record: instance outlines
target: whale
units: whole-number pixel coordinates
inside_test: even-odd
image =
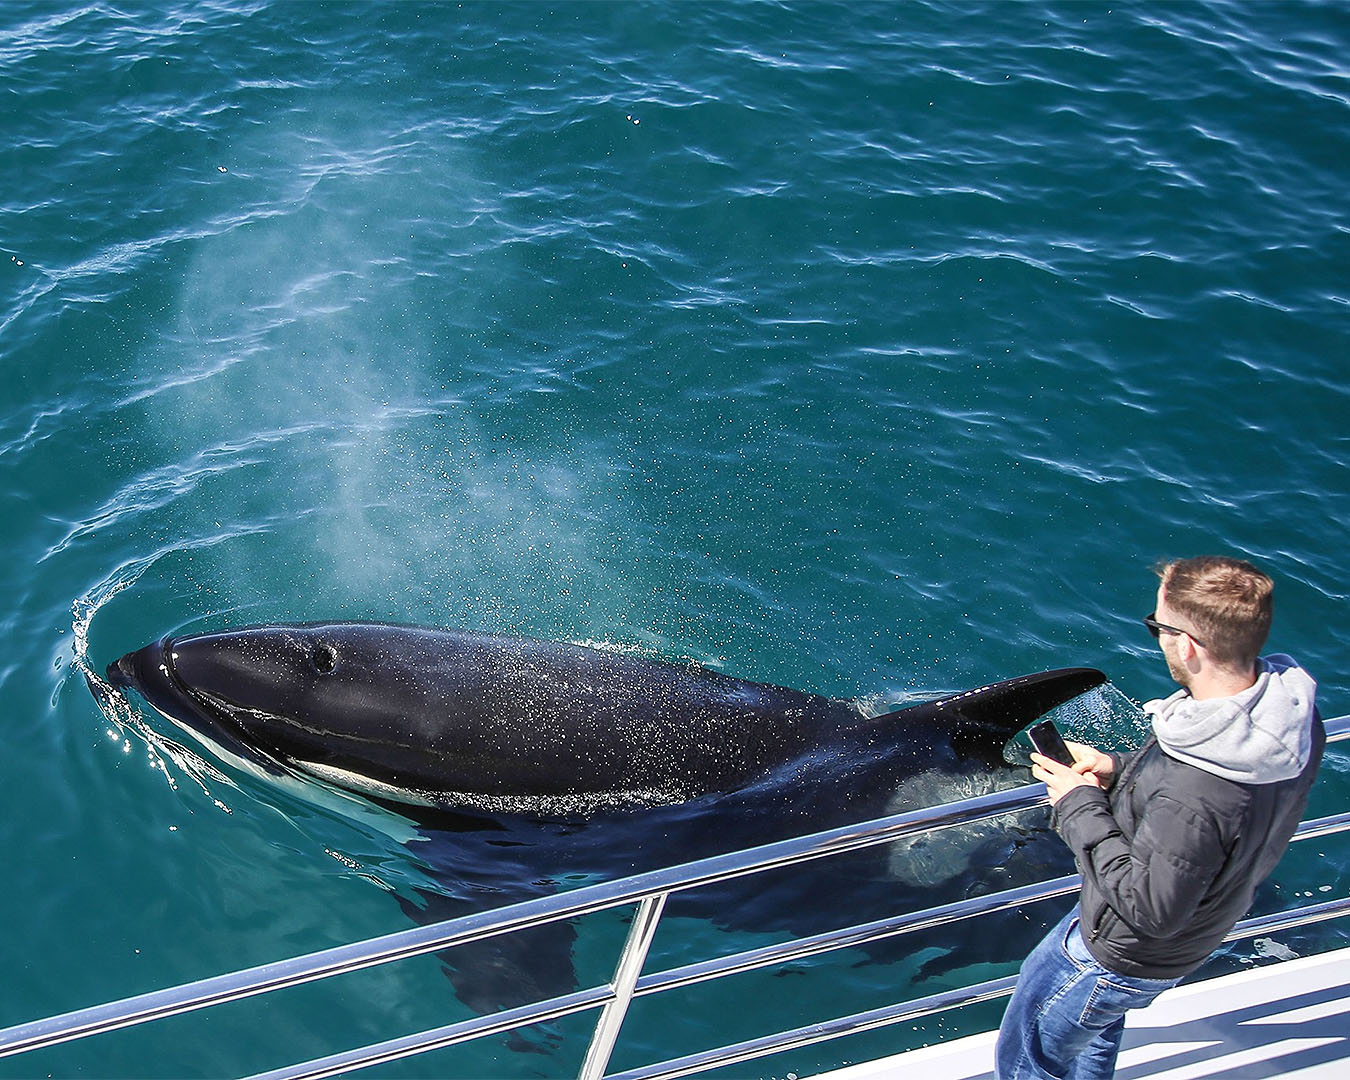
[[[214,754],[345,818],[364,833],[387,812],[415,828],[396,839],[419,873],[387,883],[406,918],[422,925],[548,894],[581,881],[611,879],[1025,782],[1026,770],[1004,759],[1006,741],[1041,715],[1107,682],[1095,668],[1065,668],[1024,675],[879,714],[867,705],[743,679],[631,650],[455,630],[366,622],[327,622],[246,627],[163,637],[108,664],[106,684],[87,673],[94,697],[132,692]],[[1035,813],[1028,819],[946,831],[940,849],[897,843],[674,895],[668,911],[698,925],[802,936],[833,927],[835,907],[819,898],[846,895],[855,922],[1001,888],[1069,870],[1067,851]],[[461,946],[439,957],[460,1001],[482,1015],[577,989],[574,925],[561,923]],[[1022,937],[993,918],[990,933],[949,942],[925,962],[925,972],[987,960]],[[509,1046],[549,1053],[558,1034],[545,1027]],[[862,951],[874,962],[889,962],[908,940],[872,943]],[[378,804],[375,819],[351,811],[353,797]]]
[[[954,771],[1001,766],[1006,742],[1036,718],[1107,680],[1094,668],[1064,668],[1024,675],[877,715],[855,702],[738,678],[695,664],[670,661],[635,651],[472,631],[368,622],[318,622],[233,628],[161,638],[110,663],[106,679],[117,691],[134,690],[154,709],[217,752],[273,774],[312,778],[397,807],[434,810],[572,814],[676,804],[716,794],[823,782],[844,776],[885,783],[934,767]]]

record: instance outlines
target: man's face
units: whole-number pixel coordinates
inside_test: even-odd
[[[1165,631],[1159,634],[1159,645],[1167,663],[1170,675],[1182,687],[1189,688],[1190,673],[1180,660],[1178,654],[1178,635]],[[1159,622],[1173,626],[1186,626],[1186,620],[1167,606],[1164,587],[1160,583],[1155,602],[1156,618]]]

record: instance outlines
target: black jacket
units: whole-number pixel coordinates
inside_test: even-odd
[[[1116,779],[1107,792],[1091,786],[1072,787],[1054,806],[1051,822],[1075,854],[1083,882],[1080,900],[1082,932],[1089,951],[1108,970],[1138,978],[1178,978],[1199,967],[1250,907],[1256,886],[1274,869],[1302,817],[1326,740],[1321,718],[1314,714],[1311,757],[1300,774],[1289,780],[1266,784],[1244,784],[1224,779],[1171,757],[1152,739],[1136,754],[1117,758]]]

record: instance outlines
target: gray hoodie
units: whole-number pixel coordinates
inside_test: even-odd
[[[1221,777],[1241,783],[1269,784],[1297,777],[1309,761],[1316,682],[1288,655],[1278,654],[1258,660],[1258,677],[1252,688],[1230,697],[1196,700],[1184,689],[1163,700],[1149,701],[1143,709],[1153,715],[1153,728],[1158,741],[1170,756]]]

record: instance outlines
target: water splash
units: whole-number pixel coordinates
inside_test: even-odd
[[[149,725],[124,694],[107,682],[89,660],[89,631],[94,617],[101,608],[132,584],[167,551],[161,550],[148,557],[127,563],[74,601],[72,607],[73,654],[72,669],[83,676],[101,712],[111,725],[105,732],[109,740],[121,744],[120,750],[129,756],[138,743],[144,747],[150,767],[161,775],[172,790],[178,791],[180,777],[193,781],[216,808],[227,814],[233,813],[232,808],[214,793],[212,784],[236,788],[230,778],[183,744],[165,736]]]
[[[1019,811],[927,833],[893,843],[889,848],[889,866],[892,877],[912,885],[930,888],[953,879],[967,871],[991,841],[1020,830],[1023,845],[1034,835],[1035,825]],[[1141,745],[1148,731],[1148,719],[1137,704],[1109,682],[1084,693],[1049,711],[1045,716],[1054,721],[1066,738],[1107,749],[1128,749]],[[1009,769],[970,774],[957,774],[934,770],[905,779],[892,794],[887,810],[890,814],[984,795],[1029,782],[1026,776]],[[1005,760],[1017,764],[1029,764],[1030,745],[1025,730],[1009,741],[1004,751]]]
[[[125,563],[74,601],[72,606],[74,647],[70,670],[81,674],[107,722],[106,737],[128,756],[140,745],[152,770],[160,775],[172,791],[179,792],[184,780],[195,786],[218,811],[231,816],[237,807],[246,814],[254,801],[248,784],[257,779],[283,796],[281,801],[267,798],[264,805],[321,848],[330,838],[333,817],[358,827],[360,838],[376,835],[401,845],[419,839],[413,821],[315,777],[266,773],[244,760],[222,755],[221,764],[157,729],[128,696],[108,682],[89,659],[89,630],[97,613],[165,556],[216,545],[220,538],[208,537],[196,542],[167,546],[147,556]],[[308,812],[315,807],[327,812],[324,825],[308,825]],[[307,810],[295,815],[286,809],[285,796],[295,797]],[[365,869],[357,873],[387,890],[388,884]]]
[[[1109,682],[1078,696],[1048,712],[1045,717],[1054,722],[1066,739],[1079,742],[1105,750],[1131,750],[1142,745],[1150,731],[1150,721],[1139,705]],[[1017,764],[1029,765],[1031,748],[1025,730],[1010,740],[1004,751],[1005,760]]]

